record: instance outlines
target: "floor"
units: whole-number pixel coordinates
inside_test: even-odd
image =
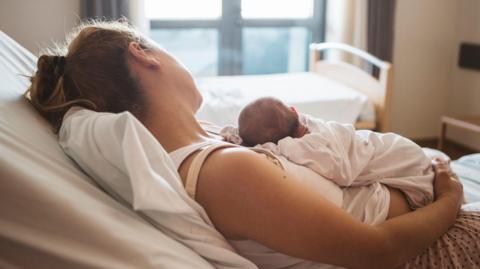
[[[459,158],[464,155],[475,153],[478,152],[474,150],[454,142],[448,140],[446,141],[445,142],[444,148],[442,151],[446,153],[453,160],[455,160]],[[423,147],[427,147],[436,149],[437,147],[438,140],[436,139],[429,139],[427,140],[415,140],[416,143]]]

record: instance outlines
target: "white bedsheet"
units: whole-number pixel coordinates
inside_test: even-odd
[[[372,104],[364,94],[358,92],[346,85],[340,83],[327,77],[312,73],[304,72],[295,73],[264,75],[210,77],[197,79],[197,84],[205,101],[196,116],[200,119],[210,121],[219,125],[237,125],[237,117],[242,108],[251,101],[263,96],[274,96],[288,104],[296,107],[298,111],[304,113],[327,120],[332,120],[344,123],[355,123],[359,117],[363,120],[374,120],[374,109]]]
[[[461,181],[464,186],[464,190],[465,198],[467,203],[480,202],[480,152],[475,154],[467,155],[457,160],[452,162],[452,168],[454,172],[458,175]]]

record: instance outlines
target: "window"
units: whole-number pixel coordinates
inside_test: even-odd
[[[324,35],[324,20],[325,0],[146,0],[146,14],[150,21],[151,37],[163,47],[177,57],[197,76],[278,73],[300,71],[306,70],[308,63],[308,44],[312,42],[322,42]]]

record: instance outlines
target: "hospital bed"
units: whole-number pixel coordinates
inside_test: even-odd
[[[392,69],[391,64],[381,60],[361,50],[345,44],[335,43],[310,44],[310,51],[309,72],[279,74],[211,77],[197,78],[197,84],[204,98],[204,102],[197,115],[199,119],[209,121],[219,125],[235,125],[240,111],[246,104],[260,97],[269,96],[277,97],[286,103],[295,107],[299,111],[322,119],[354,124],[358,129],[373,129],[384,132],[389,131],[389,118],[391,93]],[[346,61],[324,59],[323,55],[332,51],[339,51],[345,53],[349,56],[356,57],[364,61],[369,69],[378,68],[378,76],[375,76],[370,72]]]
[[[0,268],[7,268],[206,268],[214,268],[210,263],[191,249],[168,236],[166,232],[153,226],[133,209],[118,202],[108,195],[70,159],[64,154],[48,124],[21,96],[29,84],[28,76],[34,72],[36,57],[0,31]],[[469,196],[470,201],[480,201],[480,155],[472,155],[454,163],[454,169],[462,178],[465,184],[465,191]],[[381,120],[377,117],[376,123],[383,124]]]

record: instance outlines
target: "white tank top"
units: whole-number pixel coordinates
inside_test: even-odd
[[[253,262],[261,269],[281,269],[285,268],[298,269],[326,269],[341,268],[289,256],[273,250],[253,240],[227,240],[235,249],[239,254]],[[221,141],[212,139],[206,141],[189,145],[170,152],[169,154],[173,161],[177,170],[185,159],[192,154],[200,150],[206,154],[199,153],[192,162],[188,172],[189,175],[186,181],[186,191],[194,200],[197,177],[201,166],[208,155],[215,150],[222,147],[232,147],[237,146]],[[257,150],[263,153],[271,157],[271,153]],[[283,168],[280,162],[276,164]],[[203,160],[196,161],[198,157]],[[190,170],[196,170],[192,174]]]
[[[178,172],[178,170],[183,161],[189,156],[195,152],[209,145],[215,144],[216,143],[220,143],[220,141],[218,141],[211,139],[213,140],[208,140],[203,142],[192,144],[175,150],[169,153],[169,155],[173,161],[176,168]]]

